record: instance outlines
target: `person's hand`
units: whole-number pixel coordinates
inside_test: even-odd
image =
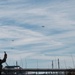
[[[5,51],[4,50],[4,54],[7,59],[7,55]]]
[[[6,54],[5,50],[4,53]]]

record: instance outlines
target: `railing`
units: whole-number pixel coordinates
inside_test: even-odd
[[[41,68],[35,69],[37,68],[33,69],[34,68],[30,69],[3,69],[2,71],[2,75],[41,75],[39,74],[43,75],[41,74],[46,75],[75,75],[75,69],[39,69]]]

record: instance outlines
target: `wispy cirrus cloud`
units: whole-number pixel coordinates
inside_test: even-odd
[[[40,0],[42,1],[34,0],[15,0],[17,1],[13,0],[1,0],[0,5],[0,41],[1,57],[2,55],[2,51],[7,51],[10,57],[10,59],[8,56],[8,60],[10,60],[12,58],[16,60],[19,60],[19,56],[21,56],[22,59],[26,58],[31,60],[36,59],[35,62],[37,59],[43,59],[40,63],[41,66],[41,62],[44,60],[48,61],[50,57],[51,60],[50,61],[55,59],[54,57],[62,59],[61,61],[65,59],[65,58],[68,59],[67,61],[69,61],[69,58],[71,56],[67,57],[70,53],[74,54],[74,49],[75,49],[74,45],[75,45],[74,39],[75,35],[74,36],[75,30],[75,20],[74,15],[75,17],[75,12],[74,8],[75,8],[74,0],[70,1],[70,0],[67,1],[63,0],[64,1],[60,0],[56,1],[50,0]],[[45,63],[48,64],[49,61]],[[46,66],[43,65],[45,68],[47,65]],[[45,27],[42,27],[43,26]]]

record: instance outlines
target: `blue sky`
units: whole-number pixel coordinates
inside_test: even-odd
[[[3,52],[6,51],[8,55],[7,63],[10,65],[15,65],[16,61],[18,61],[18,63],[21,67],[28,68],[37,68],[37,63],[39,68],[51,68],[52,60],[54,61],[54,68],[57,68],[57,60],[59,57],[60,63],[60,67],[63,68],[74,68],[75,66],[74,61],[75,63],[75,33],[74,35],[75,31],[75,0],[0,0],[0,57],[3,58]],[[4,65],[6,65],[5,63]],[[42,27],[43,26],[45,27]]]

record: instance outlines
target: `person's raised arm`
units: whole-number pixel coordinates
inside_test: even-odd
[[[4,57],[2,61],[2,63],[6,62],[7,56],[7,54],[4,50]]]

